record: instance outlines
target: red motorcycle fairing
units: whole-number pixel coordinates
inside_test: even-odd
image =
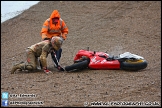
[[[94,69],[101,69],[99,70],[104,69],[120,69],[120,64],[118,60],[107,61],[105,58],[100,57],[97,55],[90,58],[89,68]]]
[[[95,52],[84,50],[79,50],[75,57],[74,56],[74,61],[79,59],[83,56],[85,56],[89,58],[90,60],[89,66],[87,66],[91,69],[101,69],[99,70],[104,69],[120,69],[120,62],[118,60],[114,60],[108,61],[105,59],[108,58],[108,54],[107,54],[103,52]]]
[[[74,58],[74,61],[79,59],[83,56],[85,56],[89,58],[94,54],[94,52],[85,50],[79,50]]]

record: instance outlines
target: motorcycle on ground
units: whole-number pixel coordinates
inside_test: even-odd
[[[89,51],[89,49],[87,50],[82,49],[78,51],[74,58],[74,64],[65,67],[66,72],[71,71],[80,70],[88,68],[90,69],[103,70],[109,69],[113,70],[119,70],[119,69],[123,70],[136,71],[141,70],[146,68],[148,63],[147,62],[143,57],[135,54],[129,53],[131,52],[126,52],[122,54],[119,54],[119,56],[110,56],[108,53],[104,52]]]

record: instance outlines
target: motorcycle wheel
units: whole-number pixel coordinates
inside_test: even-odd
[[[83,60],[85,61],[81,61],[73,64],[69,66],[66,66],[65,69],[67,71],[80,70],[87,68],[89,63],[88,60]]]
[[[121,62],[121,69],[125,70],[136,71],[143,69],[145,69],[147,66],[147,61],[145,60],[127,60],[123,62]]]

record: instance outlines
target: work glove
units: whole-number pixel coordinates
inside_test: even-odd
[[[58,64],[57,69],[60,71],[65,71],[64,68],[63,68],[59,65]]]
[[[43,69],[46,74],[51,73],[53,73],[51,71],[46,68]]]
[[[63,38],[64,41],[67,37],[67,34],[65,34],[63,33],[61,37]]]

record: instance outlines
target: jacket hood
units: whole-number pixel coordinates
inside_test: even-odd
[[[58,10],[54,10],[51,15],[50,18],[51,19],[56,17],[60,18],[60,14],[59,14]]]
[[[50,18],[50,29],[54,29],[55,28],[59,29],[59,26],[58,26],[57,27],[52,24],[52,18],[58,17],[60,19],[60,15],[58,11],[59,10],[54,10],[51,15]],[[58,25],[61,23],[60,22],[59,20]]]

